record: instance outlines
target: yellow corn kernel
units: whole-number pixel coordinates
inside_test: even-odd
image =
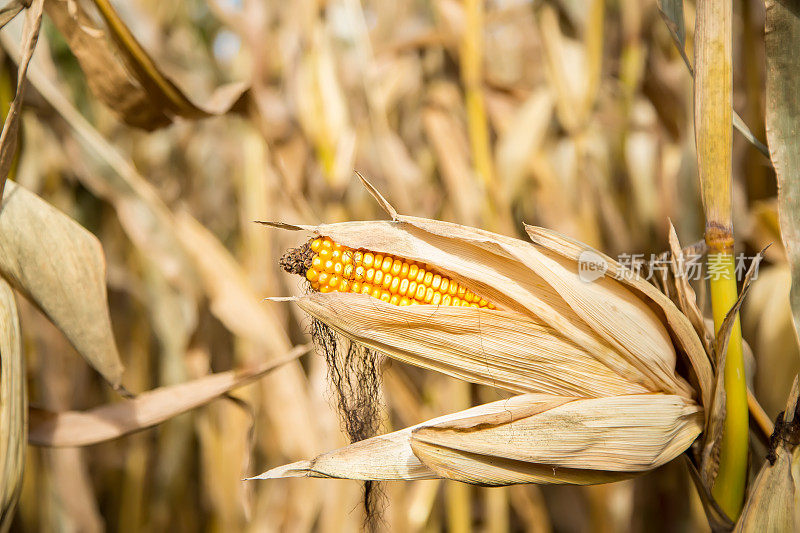
[[[451,280],[448,289],[448,294],[453,297],[457,296],[457,292],[459,287],[458,283],[455,282]]]
[[[409,286],[409,280],[406,278],[402,278],[399,283],[398,292],[401,296],[405,296],[408,290]]]
[[[311,256],[305,258],[306,264],[310,261],[310,267],[305,270],[305,276],[313,290],[325,293],[334,291],[366,294],[393,305],[404,306],[425,304],[439,306],[468,306],[489,309],[497,309],[492,303],[427,265],[388,254],[353,249],[337,244],[327,237],[320,237],[312,240],[306,249]]]
[[[442,293],[447,293],[449,288],[450,282],[448,278],[442,278],[441,283],[439,289]]]

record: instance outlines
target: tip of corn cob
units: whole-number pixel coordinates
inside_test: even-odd
[[[388,254],[383,254],[361,249],[352,249],[341,245],[326,237],[318,237],[299,247],[288,250],[280,260],[280,266],[288,272],[304,276],[310,283],[312,290],[324,293],[338,292],[367,294],[390,304],[403,306],[420,304],[462,306],[496,309],[492,303],[475,294],[462,284],[438,272],[434,267]]]

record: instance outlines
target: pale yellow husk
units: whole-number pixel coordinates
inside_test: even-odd
[[[627,477],[662,465],[687,449],[702,430],[704,419],[702,406],[711,389],[711,367],[701,343],[687,318],[665,297],[645,281],[612,279],[622,268],[611,261],[608,275],[587,284],[578,274],[578,255],[588,248],[548,231],[530,227],[535,244],[460,225],[400,215],[367,184],[393,220],[310,226],[276,226],[327,236],[345,246],[386,253],[428,264],[497,305],[497,310],[425,305],[403,307],[391,305],[365,295],[345,293],[313,293],[294,299],[301,308],[347,337],[397,359],[471,382],[525,394],[442,417],[404,430],[369,439],[313,459],[270,470],[261,477],[319,476],[364,479],[415,479],[440,477],[473,483],[499,485],[528,482],[549,483],[599,483]],[[676,356],[685,357],[699,391],[676,372]]]

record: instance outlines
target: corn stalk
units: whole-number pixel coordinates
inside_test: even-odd
[[[705,238],[709,248],[709,269],[714,327],[718,331],[728,311],[737,300],[737,290],[733,249],[734,242],[731,211],[732,91],[732,4],[725,0],[699,0],[697,7],[696,30],[696,70],[694,90],[694,111],[698,166],[706,220]],[[737,317],[731,332],[724,370],[724,384],[727,410],[720,450],[718,475],[711,491],[724,511],[734,520],[738,517],[743,503],[748,451],[748,410],[742,351],[741,328]]]

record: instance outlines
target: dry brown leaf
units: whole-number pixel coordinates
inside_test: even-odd
[[[41,23],[43,7],[43,0],[34,0],[27,11],[23,30],[22,43],[23,55],[18,67],[16,94],[6,117],[0,137],[0,198],[4,197],[3,192],[7,177],[17,150],[19,123],[19,117],[22,106],[27,78],[27,72],[38,38]]]
[[[29,191],[9,181],[0,208],[0,274],[38,306],[64,334],[80,354],[115,388],[120,386],[123,369],[111,329],[106,290],[104,253],[96,237],[65,215]]]
[[[22,355],[20,329],[15,299],[12,289],[0,278],[0,532],[6,532],[11,524],[22,483],[23,470],[25,462],[27,423],[27,403],[25,366]]]
[[[241,109],[246,103],[248,85],[244,83],[234,83],[218,88],[203,106],[193,102],[174,82],[164,75],[119,17],[110,3],[100,0],[94,2],[107,25],[106,29],[95,27],[88,15],[79,2],[64,0],[48,0],[48,13],[64,36],[80,64],[94,93],[129,125],[151,130],[170,124],[176,116],[197,119],[226,113],[234,108]]]
[[[46,7],[47,14],[62,34],[79,63],[85,75],[90,89],[103,103],[117,113],[123,121],[132,126],[152,130],[170,124],[172,119],[165,114],[162,108],[152,104],[150,96],[136,79],[130,76],[115,52],[113,43],[101,29],[96,27],[80,2],[64,0],[48,0]]]
[[[71,411],[56,413],[32,408],[28,442],[35,445],[52,447],[85,446],[114,439],[158,424],[173,417],[204,404],[234,389],[247,384],[309,352],[312,347],[305,345],[296,347],[282,358],[261,364],[251,369],[216,373],[185,383],[163,387],[142,393],[135,398],[94,408],[86,412]]]

